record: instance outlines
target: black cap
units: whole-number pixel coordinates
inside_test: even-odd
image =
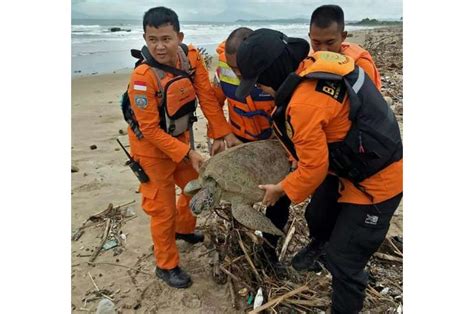
[[[284,34],[278,31],[263,28],[255,31],[240,44],[237,53],[237,65],[242,76],[240,83],[236,91],[236,96],[243,99],[248,95],[257,82],[259,75],[272,65],[274,61],[278,58],[286,47],[290,50],[295,59],[300,60],[304,59],[308,55],[309,45],[305,39],[288,37]]]

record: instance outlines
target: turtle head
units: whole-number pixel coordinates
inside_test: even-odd
[[[183,190],[183,193],[188,196],[192,196],[196,194],[202,187],[202,185],[199,179],[194,179],[196,180],[192,180],[187,183]]]
[[[219,203],[220,199],[220,193],[218,193],[217,184],[214,180],[208,180],[205,185],[196,192],[192,198],[190,203],[190,207],[194,215],[198,215],[204,210],[209,210],[215,207]]]

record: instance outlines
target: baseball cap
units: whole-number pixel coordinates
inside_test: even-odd
[[[240,98],[245,98],[250,92],[257,82],[259,75],[272,65],[275,60],[281,55],[286,47],[297,60],[302,60],[308,55],[309,45],[306,40],[299,38],[288,37],[281,32],[269,29],[262,28],[254,31],[251,35],[244,40],[239,47],[237,53],[237,65],[242,76],[240,83],[236,91],[236,96]]]

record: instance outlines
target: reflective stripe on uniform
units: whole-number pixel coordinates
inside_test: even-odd
[[[241,83],[239,79],[233,71],[225,62],[221,61],[219,61],[218,65],[219,71],[218,70],[216,74],[217,74],[222,84],[222,82],[223,82],[237,86]]]
[[[364,82],[365,77],[365,73],[363,69],[362,68],[358,66],[359,71],[357,80],[356,81],[352,86],[352,87],[356,94],[357,93],[358,93]]]

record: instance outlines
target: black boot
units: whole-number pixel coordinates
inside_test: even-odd
[[[191,278],[186,272],[181,270],[178,266],[170,270],[161,269],[156,266],[155,272],[156,276],[166,282],[170,286],[176,288],[186,288],[191,286],[192,282]]]
[[[294,256],[291,263],[294,269],[298,271],[311,271],[318,272],[322,270],[321,266],[317,259],[323,254],[324,243],[315,239],[312,239],[311,242]]]
[[[184,240],[185,241],[189,243],[194,244],[205,241],[204,240],[204,236],[203,233],[199,231],[195,231],[194,233],[188,234],[184,234],[176,233],[176,239]]]

